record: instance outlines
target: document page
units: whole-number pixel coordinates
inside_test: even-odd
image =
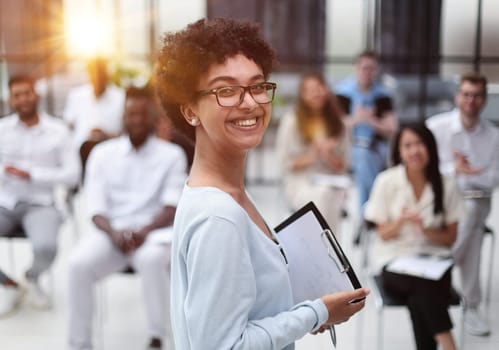
[[[325,186],[329,186],[334,188],[347,189],[352,186],[352,182],[349,176],[345,175],[339,175],[329,174],[317,173],[312,175],[312,182],[315,184]]]
[[[412,255],[414,256],[406,256],[397,258],[387,265],[387,271],[401,274],[405,274],[423,278],[438,281],[453,264],[453,260],[450,258],[445,258],[426,256]]]
[[[350,290],[354,289],[347,273],[341,272],[342,268],[341,262],[332,248],[326,244],[321,236],[323,229],[313,212],[309,211],[287,226],[278,232],[278,239],[284,250],[287,257],[289,272],[295,304],[307,300],[313,300],[327,294],[338,291]]]

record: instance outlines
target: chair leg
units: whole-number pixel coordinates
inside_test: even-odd
[[[12,277],[13,278],[14,278],[16,270],[14,255],[14,243],[11,238],[8,238],[8,249],[9,263],[10,273]]]
[[[383,348],[383,332],[384,328],[383,321],[383,309],[382,307],[377,310],[378,316],[377,336],[377,348],[378,350],[382,350]]]
[[[461,315],[459,335],[458,345],[458,349],[463,350],[464,350],[465,342],[465,332],[466,334],[465,325],[465,314],[466,304],[464,298],[462,298],[461,301]]]
[[[357,322],[358,326],[357,333],[358,335],[365,334],[363,333],[364,327],[364,316],[365,312],[360,312],[357,317]],[[357,350],[362,350],[362,344],[361,340],[362,338],[361,336],[357,336],[356,339],[356,344],[355,346]]]
[[[48,272],[49,295],[50,304],[53,305],[54,305],[55,295],[55,280],[54,275],[53,268],[52,266]]]
[[[98,282],[94,290],[94,296],[95,294],[94,303],[95,307],[94,308],[95,312],[94,316],[95,322],[95,328],[94,326],[95,334],[94,338],[95,342],[95,348],[97,349],[104,350],[104,325],[107,317],[106,312],[107,302],[106,298],[105,281],[103,280]]]
[[[494,233],[490,233],[490,247],[489,260],[489,264],[487,272],[488,273],[487,278],[487,283],[485,289],[485,305],[487,312],[490,312],[491,290],[492,292],[493,276],[494,257],[495,247],[495,237]]]

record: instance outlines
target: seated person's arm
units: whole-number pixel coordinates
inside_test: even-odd
[[[399,236],[402,226],[407,223],[411,223],[415,225],[421,225],[421,220],[418,213],[408,210],[403,209],[399,219],[391,221],[382,223],[376,223],[376,230],[381,239],[386,241],[387,240],[393,239]]]
[[[109,219],[102,215],[94,215],[92,218],[93,223],[103,232],[107,234],[110,238],[114,244],[121,252],[126,254],[132,250],[131,234],[128,233],[123,230],[115,230],[112,226]]]
[[[376,131],[376,133],[385,138],[391,138],[397,130],[398,126],[398,121],[394,111],[387,111],[383,113],[381,118],[374,117],[370,119],[370,123]]]
[[[317,157],[315,148],[311,145],[306,148],[305,152],[299,147],[295,147],[298,143],[302,142],[297,130],[296,120],[294,115],[286,115],[280,122],[277,133],[276,140],[276,150],[283,169],[285,173],[299,171],[303,170],[316,161]]]
[[[137,248],[144,242],[148,234],[152,231],[156,229],[173,225],[173,222],[176,210],[176,207],[167,205],[162,208],[162,209],[152,220],[151,222],[140,229],[133,232],[134,247]]]
[[[122,252],[126,254],[140,247],[149,233],[155,229],[167,226],[172,225],[176,208],[171,206],[165,206],[158,215],[154,217],[151,223],[136,231],[130,230],[118,230],[114,229],[109,219],[103,215],[96,215],[91,218],[96,227],[108,235],[118,249]]]
[[[333,137],[330,137],[317,143],[316,146],[319,155],[321,159],[328,167],[333,173],[338,173],[346,171],[348,163],[346,157],[346,155],[342,148],[341,140],[339,140]]]
[[[93,128],[90,132],[87,138],[87,139],[91,141],[95,141],[100,142],[105,140],[111,138],[118,136],[118,134],[115,134],[107,133],[101,129],[99,128]]]
[[[315,162],[317,158],[317,153],[314,147],[309,147],[306,153],[301,154],[292,159],[290,163],[290,170],[295,171],[300,171],[306,168]]]
[[[81,168],[77,153],[72,146],[72,139],[69,130],[64,130],[64,132],[57,136],[58,145],[54,150],[54,155],[57,160],[57,164],[41,164],[30,166],[29,173],[24,174],[24,178],[38,184],[53,186],[61,184],[70,187],[76,186],[79,180]]]
[[[436,229],[432,228],[423,229],[424,234],[431,242],[435,244],[447,246],[451,246],[455,242],[457,235],[457,222],[455,222]]]
[[[400,229],[403,223],[400,219],[398,220],[386,223],[378,224],[376,224],[376,231],[381,239],[385,241],[388,240],[395,238],[399,236]]]

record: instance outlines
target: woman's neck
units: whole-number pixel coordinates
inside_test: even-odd
[[[424,172],[425,171],[418,170],[414,170],[408,169],[406,166],[406,172],[409,183],[410,183],[415,195],[417,199],[419,199],[423,191],[426,184],[426,176]]]
[[[189,186],[211,186],[219,188],[225,192],[232,193],[244,192],[244,177],[246,153],[213,152],[213,150],[204,150],[200,147],[196,147],[195,154],[189,177]]]

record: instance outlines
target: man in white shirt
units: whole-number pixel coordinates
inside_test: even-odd
[[[78,149],[84,141],[88,140],[95,141],[101,141],[108,138],[119,135],[122,131],[123,125],[122,121],[124,101],[124,91],[116,86],[109,83],[106,60],[102,58],[96,58],[88,63],[88,74],[90,83],[73,89],[69,92],[63,116],[65,120],[71,127],[74,131],[75,145]]]
[[[456,109],[429,118],[426,123],[435,135],[439,149],[440,167],[443,174],[455,176],[459,186],[464,195],[465,200],[466,214],[461,219],[458,226],[458,238],[452,250],[456,265],[460,268],[463,292],[467,306],[467,311],[465,319],[467,331],[472,334],[484,336],[490,334],[490,328],[486,320],[478,311],[481,300],[481,294],[479,277],[480,273],[480,257],[484,225],[491,208],[491,193],[499,184],[499,130],[490,122],[479,117],[486,103],[487,91],[487,81],[485,77],[476,73],[470,73],[462,76],[455,98]]]
[[[91,349],[92,289],[94,284],[111,273],[119,271],[130,265],[137,271],[142,280],[150,340],[149,349],[161,349],[163,339],[169,329],[169,272],[171,232],[176,206],[181,194],[186,177],[187,162],[184,152],[179,146],[159,139],[153,135],[154,116],[153,107],[153,93],[148,89],[129,89],[126,94],[124,124],[128,135],[102,142],[93,149],[88,160],[84,186],[89,214],[96,229],[80,243],[70,260],[69,286],[69,349]]]
[[[38,112],[37,107],[38,98],[34,89],[34,82],[30,77],[18,76],[9,80],[10,106],[16,112],[0,120],[0,236],[7,235],[23,229],[33,246],[33,263],[26,273],[30,304],[38,308],[50,308],[50,300],[38,284],[38,277],[51,266],[57,251],[57,234],[62,218],[55,206],[53,193],[54,187],[59,184],[73,186],[77,183],[79,175],[79,163],[76,155],[69,146],[71,142],[69,130],[63,122],[45,113]],[[11,312],[20,303],[24,288],[0,271],[0,308],[0,316]]]

